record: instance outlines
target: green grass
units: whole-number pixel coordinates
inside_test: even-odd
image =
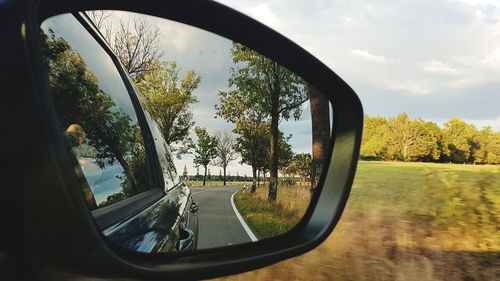
[[[464,184],[474,184],[481,171],[490,172],[493,176],[497,184],[492,191],[498,196],[500,196],[500,167],[488,165],[467,165],[455,164],[421,163],[386,162],[364,161],[360,161],[358,167],[348,203],[348,207],[359,209],[384,208],[389,207],[395,210],[412,212],[421,208],[422,201],[425,201],[424,192],[426,177],[427,173],[443,174],[444,173],[453,173],[457,175],[460,182]]]
[[[497,200],[500,199],[500,166],[480,166],[452,164],[388,162],[360,161],[348,203],[346,209],[365,211],[385,209],[407,216],[417,216],[428,213],[426,208],[432,206],[433,201],[429,198],[425,188],[429,179],[437,186],[443,185],[439,176],[453,174],[457,175],[457,182],[463,185],[475,185],[480,174],[486,172],[493,178],[493,184],[489,190]],[[286,188],[279,186],[277,203],[272,204],[267,201],[267,187],[260,187],[254,195],[248,191],[240,192],[236,197],[236,204],[243,216],[259,237],[263,238],[276,236],[289,230],[300,221],[308,205],[310,198],[306,187],[290,187]],[[429,178],[429,174],[438,176]]]
[[[360,161],[356,176],[348,202],[341,219],[328,239],[313,251],[270,267],[240,275],[232,276],[227,280],[307,280],[311,278],[311,273],[323,280],[497,280],[500,275],[500,200],[500,167],[446,164],[382,162],[370,162]],[[265,198],[266,188],[261,188],[262,196],[249,196],[243,192],[237,204],[242,214],[253,228],[268,235],[280,234],[277,225],[290,226],[290,221],[280,215],[291,210],[283,201],[279,208],[271,209]],[[307,198],[295,197],[297,201],[309,202]],[[278,199],[286,192],[279,188]],[[258,219],[249,219],[259,213]],[[483,202],[486,196],[490,203]],[[297,210],[297,218],[302,212]]]
[[[292,228],[299,222],[308,206],[310,195],[309,189],[304,187],[294,186],[279,186],[279,190],[277,202],[270,204],[267,200],[267,188],[263,187],[258,188],[255,193],[251,193],[250,190],[240,191],[235,197],[235,203],[238,209],[259,239],[274,237],[284,233],[288,231]]]

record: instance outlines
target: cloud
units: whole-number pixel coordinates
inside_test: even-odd
[[[283,28],[284,26],[284,21],[280,20],[276,14],[270,9],[267,3],[263,3],[256,6],[246,7],[245,11],[246,10],[250,16],[263,23],[273,28]]]
[[[381,63],[385,63],[386,61],[386,57],[384,56],[375,55],[365,50],[355,49],[350,51],[351,54],[360,58],[362,58],[369,61]]]
[[[459,2],[468,7],[473,13],[478,21],[488,24],[497,24],[500,16],[500,3],[486,0],[456,0]]]
[[[479,129],[483,129],[482,128],[487,126],[491,126],[494,131],[500,131],[500,116],[494,119],[479,119],[481,120],[473,119],[465,119],[466,122],[473,124]]]
[[[433,60],[430,62],[422,63],[421,66],[423,71],[431,73],[439,74],[456,75],[460,73],[461,71],[460,69],[450,66],[450,65],[437,60]]]
[[[429,92],[430,91],[420,84],[415,82],[407,82],[405,83],[393,85],[389,87],[392,90],[396,91],[400,91],[406,94],[415,95],[425,95],[429,93]]]

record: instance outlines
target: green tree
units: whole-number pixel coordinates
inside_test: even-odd
[[[388,122],[385,118],[381,117],[370,117],[366,114],[364,117],[363,135],[362,138],[361,157],[362,159],[373,160],[383,160],[387,159],[387,147],[389,139],[389,126]]]
[[[279,160],[279,134],[278,125],[280,120],[287,120],[293,118],[297,120],[300,118],[302,111],[301,105],[309,99],[303,80],[298,76],[291,72],[274,61],[265,57],[241,44],[234,43],[231,50],[234,63],[238,66],[232,69],[228,85],[236,87],[237,91],[232,91],[230,95],[233,95],[232,99],[248,108],[255,114],[264,116],[270,119],[271,123],[271,137],[270,142],[271,156],[270,171],[269,192],[268,199],[271,201],[276,201],[277,191],[277,184]],[[222,100],[221,107],[222,111],[231,111],[231,108],[224,108],[226,102]],[[234,115],[233,112],[228,115]]]
[[[179,71],[175,62],[162,62],[157,61],[152,64],[154,64],[154,70],[144,74],[142,79],[137,85],[140,91],[142,98],[142,103],[148,112],[158,125],[167,145],[176,153],[178,158],[183,154],[187,153],[193,146],[192,140],[189,136],[189,132],[194,124],[193,115],[190,109],[190,105],[199,101],[193,93],[197,88],[201,80],[199,76],[192,70],[187,71],[179,81]]]
[[[420,119],[411,120],[405,112],[393,118],[390,118],[388,123],[390,135],[388,141],[388,153],[391,158],[396,160],[411,161],[415,161],[423,158],[429,154],[435,144],[431,136],[424,126],[425,122]]]
[[[476,130],[474,126],[466,123],[466,122],[458,118],[453,118],[444,124],[444,129],[443,131],[446,143],[449,150],[449,158],[451,162],[460,163],[470,162],[471,157],[471,153],[473,149],[471,145]]]
[[[203,187],[206,183],[207,173],[207,167],[212,160],[217,156],[217,149],[216,151],[217,143],[217,139],[214,137],[208,134],[205,128],[195,127],[195,132],[198,138],[197,144],[195,148],[195,156],[193,162],[198,166],[204,166]]]
[[[442,129],[434,122],[425,122],[423,125],[428,135],[432,138],[432,142],[429,143],[430,149],[428,154],[421,159],[426,162],[437,161],[443,161],[448,154],[449,156],[449,151],[445,144],[443,133]]]
[[[252,179],[253,179],[251,191],[255,193],[257,180],[257,170],[265,165],[269,143],[269,137],[268,124],[264,123],[252,122],[254,121],[248,119],[246,120],[240,120],[236,125],[235,133],[238,133],[236,148],[236,151],[240,154],[242,159],[241,162],[250,165],[252,168]]]
[[[307,153],[299,153],[301,154],[296,154],[293,158],[291,165],[296,173],[301,177],[301,185],[303,183],[302,182],[306,182],[312,175],[312,159],[311,154]]]
[[[476,136],[476,139],[478,143],[479,147],[477,151],[475,151],[475,162],[483,164],[496,164],[500,163],[500,133],[498,132],[495,133],[490,126],[487,126],[480,130]]]

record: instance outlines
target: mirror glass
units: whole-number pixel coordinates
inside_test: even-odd
[[[42,51],[47,68],[49,92],[53,99],[61,133],[64,137],[70,161],[89,207],[97,224],[109,242],[117,246],[140,252],[178,252],[208,249],[253,242],[281,235],[292,229],[301,220],[317,187],[318,180],[329,152],[332,129],[332,108],[329,100],[300,77],[274,61],[241,44],[195,27],[155,17],[119,11],[90,11],[83,13],[58,15],[45,20],[41,26]]]

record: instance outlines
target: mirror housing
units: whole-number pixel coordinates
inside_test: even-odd
[[[23,29],[35,87],[29,99],[42,99],[33,104],[33,120],[38,120],[42,133],[39,145],[24,152],[33,154],[38,160],[26,165],[26,179],[23,187],[24,225],[26,249],[25,255],[29,261],[36,275],[56,279],[72,277],[132,277],[142,279],[163,279],[167,278],[202,279],[237,273],[262,267],[311,250],[327,238],[339,220],[349,195],[359,155],[363,118],[362,106],[354,91],[339,77],[325,65],[290,40],[245,15],[212,1],[175,1],[166,3],[159,1],[71,1],[48,1],[26,3],[26,17]],[[62,13],[96,9],[122,10],[150,15],[180,22],[206,30],[243,44],[274,60],[297,74],[330,99],[333,109],[333,136],[329,160],[324,164],[328,169],[319,180],[319,189],[312,198],[310,206],[300,224],[285,235],[254,243],[201,251],[183,255],[151,255],[131,252],[109,246],[95,224],[75,181],[71,171],[66,164],[61,142],[46,84],[46,72],[41,58],[39,26],[44,19]],[[43,122],[47,116],[51,116],[49,122]]]

